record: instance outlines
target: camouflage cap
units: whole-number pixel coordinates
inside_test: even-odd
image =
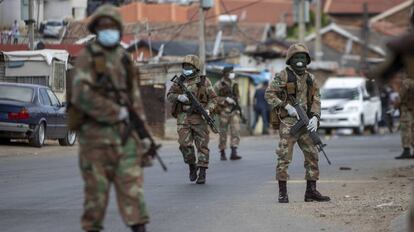
[[[286,64],[289,65],[289,62],[290,60],[295,54],[300,53],[305,53],[307,56],[308,60],[307,65],[311,63],[311,57],[310,57],[308,48],[304,44],[300,43],[297,43],[290,46],[287,52],[286,60]]]
[[[118,9],[118,8],[112,5],[108,4],[104,4],[98,8],[92,16],[90,21],[88,24],[88,30],[93,33],[96,34],[95,28],[97,23],[100,18],[106,17],[110,18],[115,21],[118,25],[119,29],[122,35],[123,27],[122,17]]]
[[[196,68],[198,70],[200,70],[200,61],[198,57],[199,56],[193,55],[186,55],[184,58],[183,63],[182,61],[183,65],[185,63],[190,64]]]

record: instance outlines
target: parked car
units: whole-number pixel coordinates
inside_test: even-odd
[[[63,28],[65,24],[63,20],[50,20],[45,23],[43,29],[42,27],[44,37],[50,37],[59,38],[60,32]]]
[[[374,82],[369,81],[365,78],[361,77],[330,77],[321,90],[321,115],[320,128],[326,129],[329,134],[331,129],[342,128],[352,128],[355,134],[362,134],[368,126],[370,128],[372,133],[377,133],[379,128],[379,122],[382,114],[380,97],[378,89]]]
[[[39,85],[14,83],[0,83],[0,141],[7,142],[13,139],[28,139],[31,146],[40,147],[44,144],[45,139],[49,139],[58,140],[60,145],[65,146],[71,146],[75,144],[76,138],[76,133],[67,129],[67,116],[65,104],[61,104],[55,94],[48,87]]]

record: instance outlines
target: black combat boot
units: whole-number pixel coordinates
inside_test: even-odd
[[[220,160],[225,161],[227,160],[224,148],[223,150],[220,150]]]
[[[199,167],[198,179],[197,179],[196,183],[199,184],[205,184],[206,180],[206,169],[208,168],[203,167]]]
[[[195,164],[189,164],[189,178],[191,182],[192,182],[196,181],[197,177],[197,168]]]
[[[230,160],[239,160],[243,157],[237,155],[237,147],[231,147],[231,153]]]
[[[281,203],[289,203],[289,201],[287,191],[287,181],[280,181],[278,182],[279,186],[279,193],[278,202]]]
[[[145,232],[146,230],[145,224],[139,224],[131,226],[131,231],[134,232]]]
[[[325,202],[330,201],[330,198],[328,196],[324,196],[316,190],[316,181],[313,181],[309,180],[308,179],[306,189],[305,196],[304,198],[305,202],[310,202],[314,201],[321,202]]]
[[[395,159],[409,159],[414,158],[414,155],[413,157],[410,153],[410,148],[408,148],[404,147],[403,150],[402,154],[399,156],[395,157]]]

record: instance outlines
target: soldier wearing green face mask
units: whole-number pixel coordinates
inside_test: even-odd
[[[122,33],[122,23],[121,16],[116,8],[110,5],[102,5],[92,17],[88,27],[91,33],[97,36],[96,40],[87,46],[77,60],[76,71],[73,79],[70,102],[73,105],[69,112],[69,124],[71,128],[79,132],[79,166],[84,182],[84,210],[81,221],[83,230],[91,232],[97,232],[103,229],[103,222],[109,198],[110,186],[114,185],[120,212],[125,223],[130,227],[133,232],[145,232],[145,225],[150,221],[143,196],[143,168],[146,164],[146,152],[148,148],[148,141],[142,140],[136,132],[132,132],[124,145],[120,140],[125,129],[125,124],[129,119],[129,111],[119,98],[127,99],[137,115],[144,119],[145,116],[136,77],[132,63],[125,51],[120,45]]]
[[[329,197],[321,195],[316,189],[316,182],[319,178],[318,155],[318,151],[307,132],[297,139],[290,134],[291,127],[296,123],[299,118],[297,111],[293,106],[296,103],[300,104],[307,112],[310,119],[308,130],[313,131],[317,130],[320,113],[320,96],[318,86],[315,78],[311,73],[306,70],[311,61],[308,50],[304,44],[294,44],[288,50],[286,61],[287,67],[276,75],[266,91],[265,97],[267,101],[272,108],[272,118],[279,119],[278,126],[280,138],[279,146],[276,152],[278,156],[278,162],[276,170],[276,178],[279,184],[279,196],[278,201],[281,203],[289,203],[287,191],[288,167],[292,160],[293,148],[296,141],[304,154],[307,185],[305,195],[305,202],[314,201],[330,201]]]

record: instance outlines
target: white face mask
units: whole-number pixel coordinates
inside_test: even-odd
[[[193,70],[191,69],[183,69],[183,71],[182,71],[184,76],[191,76],[193,74]]]
[[[229,75],[229,79],[233,80],[234,78],[235,80],[235,75],[236,77],[235,73],[230,73]]]

